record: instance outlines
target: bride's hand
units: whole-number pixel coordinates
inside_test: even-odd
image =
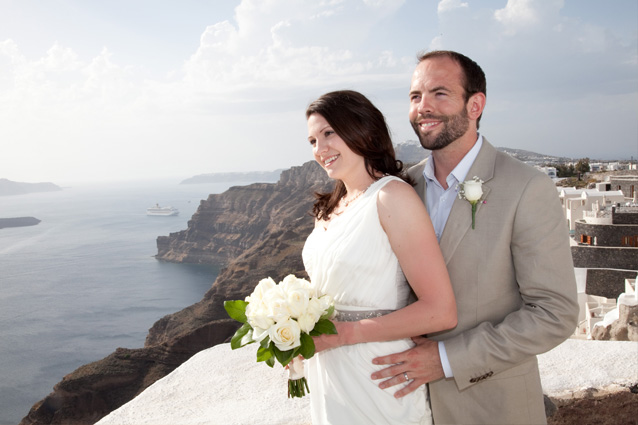
[[[317,353],[329,349],[336,348],[343,345],[348,345],[347,338],[349,326],[347,325],[351,322],[343,322],[333,321],[334,324],[337,330],[337,334],[323,334],[319,336],[313,338],[315,345],[315,353]]]

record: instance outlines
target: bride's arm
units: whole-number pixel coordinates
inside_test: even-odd
[[[379,218],[406,277],[417,297],[417,301],[397,311],[381,317],[353,322],[336,322],[338,335],[325,335],[315,338],[317,351],[335,347],[363,342],[385,341],[416,336],[452,328],[457,324],[456,305],[447,270],[427,210],[412,187],[402,182],[392,180],[380,191],[377,202]]]

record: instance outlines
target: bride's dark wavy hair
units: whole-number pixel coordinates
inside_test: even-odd
[[[363,157],[365,166],[368,173],[374,180],[379,180],[378,174],[397,176],[412,184],[408,176],[404,174],[402,161],[396,159],[389,130],[383,115],[363,94],[349,90],[343,90],[326,93],[309,105],[306,111],[306,119],[315,113],[322,116],[353,152]],[[317,220],[327,219],[336,207],[341,199],[346,193],[345,185],[341,180],[337,180],[333,191],[328,193],[315,193],[316,201],[313,207],[313,215]]]

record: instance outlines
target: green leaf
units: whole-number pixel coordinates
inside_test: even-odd
[[[324,319],[320,319],[316,324],[314,328],[310,333],[311,336],[318,336],[322,334],[338,334],[335,325],[330,320]]]
[[[300,346],[296,347],[293,351],[293,358],[299,356],[302,348],[301,344]]]
[[[260,347],[257,351],[257,362],[267,361],[273,357],[273,353],[271,349],[268,347],[269,348]]]
[[[260,346],[264,348],[268,348],[270,344],[270,339],[267,335],[265,338],[260,341]]]
[[[315,345],[312,337],[305,333],[301,333],[301,344],[300,349],[298,353],[299,354],[306,359],[311,358],[315,353]]]
[[[224,301],[224,307],[228,315],[233,319],[238,321],[242,323],[247,323],[246,313],[245,315],[246,308],[248,304],[246,301],[240,300],[236,300],[232,301]]]
[[[271,357],[267,360],[265,362],[270,368],[274,367],[275,361],[275,356]]]
[[[252,338],[252,327],[248,323],[244,323],[236,332],[231,339],[231,349],[237,349],[254,342]]]
[[[328,320],[331,318],[333,314],[335,309],[334,305],[331,305],[327,311],[319,318]]]
[[[277,360],[282,366],[286,366],[293,358],[294,350],[281,351],[273,343],[271,346],[274,352],[275,356]]]

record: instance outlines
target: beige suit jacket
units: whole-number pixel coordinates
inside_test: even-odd
[[[542,391],[536,356],[553,348],[572,334],[576,327],[579,308],[567,226],[555,186],[549,178],[537,170],[497,150],[484,139],[483,145],[466,179],[476,176],[483,180],[484,202],[477,206],[475,229],[471,229],[471,207],[468,201],[456,198],[439,243],[450,275],[458,308],[458,326],[452,330],[428,336],[433,339],[444,341],[454,378],[439,380],[430,384],[430,394],[435,424],[495,424],[546,423]],[[409,169],[409,173],[417,183],[415,188],[424,202],[426,187],[423,171],[426,160]]]

